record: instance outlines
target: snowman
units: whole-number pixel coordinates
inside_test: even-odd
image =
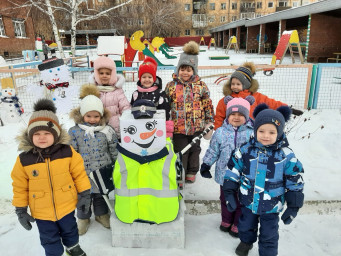
[[[1,119],[4,124],[9,123],[16,123],[20,122],[21,118],[20,116],[24,113],[24,111],[22,107],[22,105],[19,101],[18,97],[16,96],[16,92],[14,88],[5,88],[1,90],[1,98],[0,111]]]
[[[32,93],[36,98],[47,97],[53,100],[56,106],[58,114],[62,114],[69,113],[73,106],[72,103],[72,98],[76,96],[79,90],[73,86],[69,86],[69,81],[70,79],[68,67],[64,63],[63,59],[50,59],[37,66],[41,75],[40,87],[38,89],[36,85],[27,85],[26,88],[27,91]]]

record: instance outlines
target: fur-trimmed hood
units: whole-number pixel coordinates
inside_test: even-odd
[[[117,74],[117,79],[116,83],[115,83],[109,86],[112,86],[118,88],[122,88],[124,83],[125,83],[125,79],[123,75],[119,74]],[[95,79],[94,74],[91,74],[89,77],[89,83],[91,84],[100,85],[102,84],[98,84]]]
[[[232,92],[230,82],[231,82],[230,79],[223,85],[223,92],[224,96],[227,96],[232,94]],[[245,90],[248,91],[252,93],[254,93],[258,91],[259,85],[258,81],[256,79],[252,79],[250,88]]]
[[[74,109],[70,112],[70,118],[74,120],[75,124],[83,124],[84,122],[83,118],[80,112],[80,107],[78,107]],[[109,120],[110,120],[111,114],[109,110],[105,108],[104,107],[104,112],[102,117],[101,117],[99,125],[103,126],[108,124]]]
[[[34,146],[33,142],[30,141],[28,134],[28,130],[27,128],[21,132],[16,138],[16,141],[19,142],[18,149],[20,151],[27,152],[34,149],[35,146]],[[61,124],[61,132],[58,141],[53,144],[62,144],[69,145],[70,143],[70,137],[65,129],[64,130]]]

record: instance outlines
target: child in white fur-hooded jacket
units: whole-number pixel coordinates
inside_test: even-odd
[[[121,75],[116,73],[116,67],[115,63],[111,58],[103,56],[99,56],[94,62],[94,73],[89,77],[89,82],[96,85],[100,92],[100,98],[104,105],[104,107],[108,109],[112,115],[109,121],[109,125],[111,125],[115,130],[116,134],[120,137],[119,118],[123,112],[131,107],[129,102],[124,93],[122,88],[125,81],[125,78]]]

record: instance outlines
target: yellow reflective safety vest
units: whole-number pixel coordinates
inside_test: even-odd
[[[179,210],[179,195],[177,183],[177,178],[175,164],[177,157],[173,150],[173,147],[170,141],[167,141],[166,147],[159,152],[149,156],[140,156],[126,150],[119,145],[117,147],[119,154],[114,166],[113,179],[115,187],[115,213],[119,220],[126,223],[132,223],[136,220],[146,221],[159,224],[172,221],[176,218]]]

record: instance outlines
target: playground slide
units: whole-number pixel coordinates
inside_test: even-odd
[[[169,52],[173,52],[173,49],[170,47],[169,47],[167,43],[164,43],[163,45],[166,51]]]
[[[285,53],[287,49],[288,44],[291,36],[291,34],[287,33],[289,34],[283,34],[281,37],[277,47],[274,54],[275,55],[277,59],[281,59],[281,58]]]
[[[164,55],[165,55],[167,59],[174,59],[178,57],[170,55],[168,53],[163,46],[164,45],[160,46],[160,48],[159,48]]]
[[[124,54],[125,61],[124,59],[125,63],[125,67],[132,67],[132,64],[134,60],[137,50],[134,50],[131,46],[129,42],[127,45],[127,49],[125,49],[125,56]]]
[[[143,54],[152,58],[158,63],[158,66],[174,66],[172,65],[165,65],[158,60],[158,58],[156,58],[156,57],[147,47],[142,51],[143,53]]]

